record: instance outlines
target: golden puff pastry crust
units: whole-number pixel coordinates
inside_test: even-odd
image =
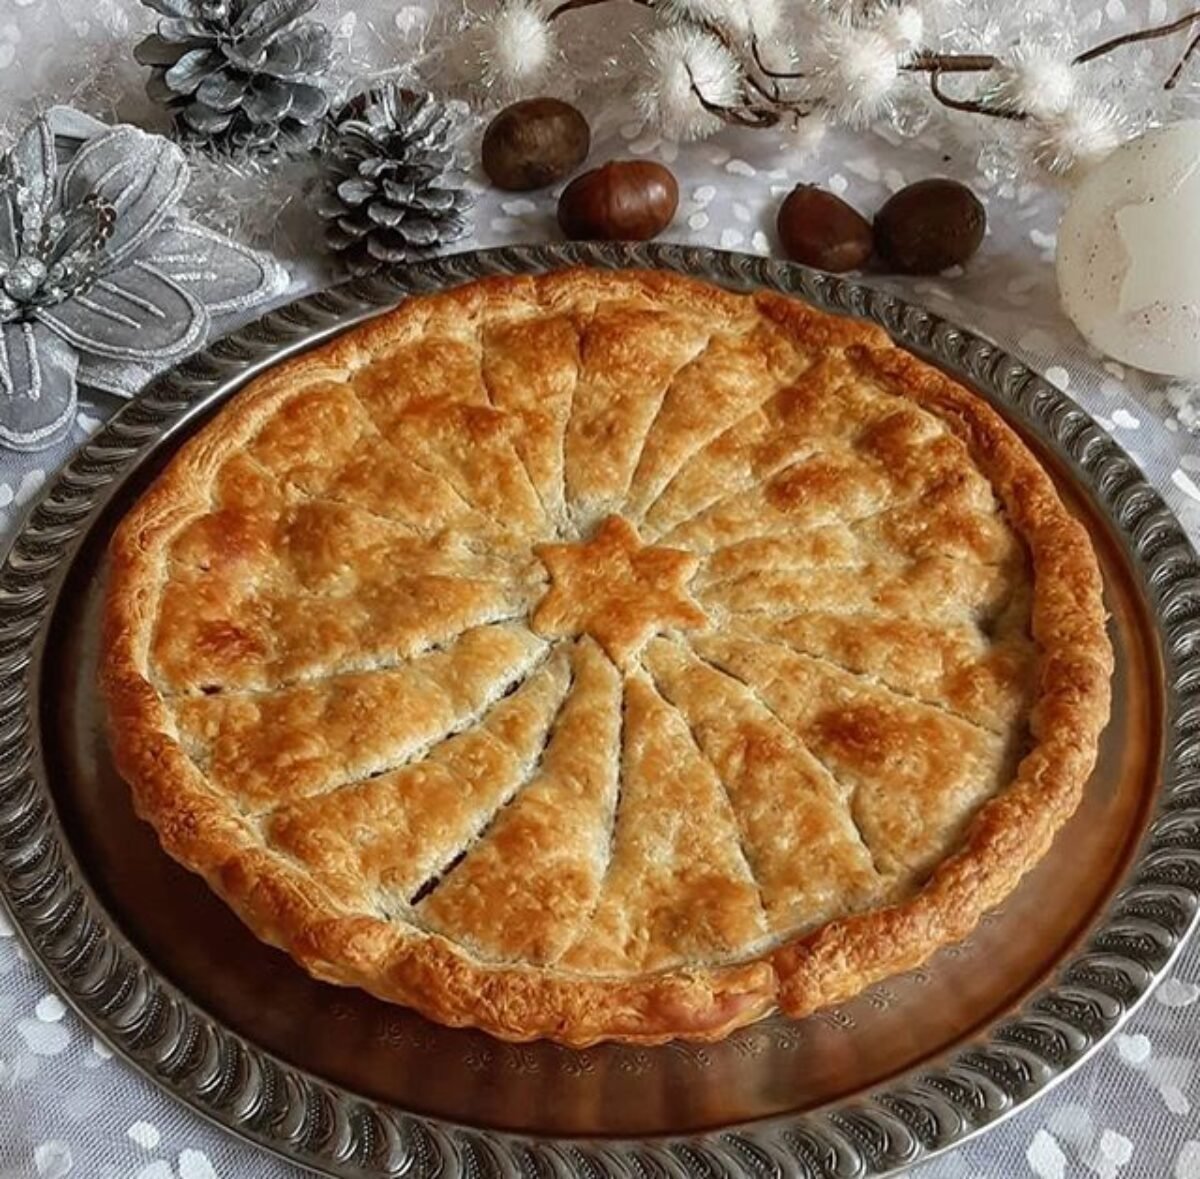
[[[1108,713],[1111,664],[1097,564],[1088,540],[1027,448],[983,401],[890,343],[882,331],[768,292],[745,296],[665,273],[577,271],[489,280],[418,299],[254,381],[187,444],[119,528],[112,545],[102,673],[116,762],[167,852],[206,879],[261,939],[284,949],[314,975],[513,1040],[549,1037],[567,1044],[718,1038],[776,1008],[799,1017],[922,960],[967,933],[1041,855],[1078,802]]]

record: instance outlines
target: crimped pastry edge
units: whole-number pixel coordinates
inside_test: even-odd
[[[534,293],[548,307],[564,297],[608,296],[624,282],[668,303],[732,310],[746,297],[668,272],[577,268],[534,277],[492,278],[414,300],[252,381],[214,421],[189,440],[113,535],[104,619],[102,677],[113,755],[141,817],[155,827],[165,852],[206,880],[260,939],[283,949],[317,978],[362,989],[451,1026],[473,1026],[512,1042],[544,1038],[581,1048],[605,1039],[653,1045],[677,1038],[711,1042],[777,1008],[796,1018],[851,997],[875,981],[920,964],[939,948],[964,938],[1040,858],[1078,804],[1109,712],[1112,654],[1105,630],[1100,573],[1086,531],[1061,503],[1050,478],[1009,426],[976,395],[892,343],[880,328],[823,313],[795,299],[763,291],[750,296],[760,310],[799,339],[850,348],[896,392],[940,417],[966,444],[1030,552],[1034,581],[1032,623],[1039,687],[1030,721],[1032,743],[1011,784],[988,801],[971,820],[959,851],[941,863],[919,892],[901,903],[835,920],[744,963],[613,979],[478,962],[441,936],[343,910],[295,865],[267,848],[215,793],[172,735],[172,722],[145,669],[164,550],[179,527],[205,509],[212,476],[303,385],[341,376],[399,337],[418,332],[433,301],[464,306]]]

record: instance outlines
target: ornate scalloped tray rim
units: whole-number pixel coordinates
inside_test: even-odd
[[[158,380],[107,424],[52,481],[29,513],[0,569],[0,899],[30,951],[96,1034],[161,1087],[219,1125],[304,1166],[337,1175],[672,1175],[789,1175],[813,1179],[887,1174],[963,1141],[1012,1113],[1095,1051],[1149,994],[1196,923],[1200,894],[1200,562],[1176,519],[1126,454],[1071,400],[998,347],[894,296],[845,280],[762,258],[672,245],[600,246],[574,244],[493,249],[440,258],[300,299],[225,338]],[[674,268],[734,287],[764,286],[795,293],[826,309],[876,320],[904,343],[977,387],[1059,454],[1114,524],[1157,616],[1168,690],[1169,747],[1159,805],[1123,886],[1081,950],[1017,1012],[967,1047],[836,1107],[691,1138],[632,1141],[550,1141],[475,1130],[406,1115],[343,1091],[256,1048],[221,1026],[161,977],[108,921],[60,828],[42,766],[37,714],[39,660],[58,584],[85,531],[118,482],[144,460],[159,437],[258,371],[414,294],[487,275],[544,270],[575,263]]]

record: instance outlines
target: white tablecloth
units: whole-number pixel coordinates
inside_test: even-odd
[[[9,928],[0,921],[0,1179],[77,1176],[81,1179],[280,1179],[300,1172],[226,1136],[177,1104],[111,1055],[56,998]],[[1193,945],[1147,1005],[1099,1056],[1029,1109],[970,1145],[916,1169],[919,1179],[1014,1179],[1018,1176],[1147,1179],[1200,1179],[1200,991],[1200,945]],[[1014,180],[988,184],[973,179],[989,211],[990,230],[983,249],[965,271],[927,280],[877,280],[992,338],[1031,363],[1085,406],[1138,461],[1195,537],[1200,537],[1200,449],[1175,418],[1166,384],[1127,370],[1090,350],[1058,310],[1053,271],[1054,231],[1062,197],[1038,185]],[[928,132],[915,141],[869,136],[833,135],[814,161],[777,133],[730,132],[697,146],[675,147],[630,122],[600,132],[592,161],[618,156],[653,157],[673,166],[680,180],[681,206],[666,239],[764,253],[774,249],[773,215],[781,196],[799,181],[824,184],[870,214],[897,187],[932,174],[975,177],[971,159],[951,133]],[[144,27],[145,17],[131,0],[0,0],[0,96],[9,108],[40,93],[61,101],[100,64],[112,77],[108,93],[127,85],[129,29]],[[553,194],[505,195],[483,190],[478,204],[475,234],[461,246],[556,239]],[[71,447],[28,457],[0,451],[0,538],[10,534],[24,508]],[[1161,0],[1076,4],[1094,30],[1164,10]],[[115,406],[84,404],[71,445],[77,445]],[[298,292],[323,278],[311,259],[292,259]],[[421,23],[419,8],[398,6],[394,22],[398,39]],[[122,113],[141,114],[138,102],[121,99]],[[351,0],[340,0],[340,16],[355,9]]]

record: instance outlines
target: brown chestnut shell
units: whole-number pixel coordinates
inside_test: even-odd
[[[670,224],[678,204],[678,184],[670,170],[655,161],[612,161],[575,177],[561,194],[558,204],[558,222],[566,237],[578,240],[620,240],[643,241],[654,237]]]
[[[490,122],[483,136],[481,155],[482,166],[490,181],[498,188],[511,191],[524,191],[545,187],[567,176],[585,160],[590,149],[590,128],[583,114],[570,104],[555,98],[541,97],[516,102],[500,111]]]
[[[893,195],[877,214],[874,224],[876,247],[880,256],[891,269],[906,274],[936,274],[950,267],[965,263],[981,245],[986,231],[986,210],[968,186],[947,178],[930,178],[910,185]]]
[[[792,260],[827,271],[838,273],[863,268],[872,254],[874,237],[871,224],[855,209],[835,194],[811,185],[797,185],[782,202],[777,215],[777,232],[786,255]]]

